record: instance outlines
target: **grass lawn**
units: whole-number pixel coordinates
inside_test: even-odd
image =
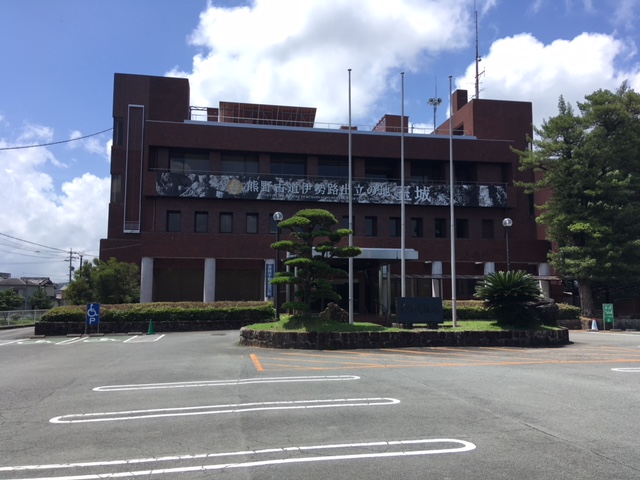
[[[244,328],[255,330],[281,331],[284,332],[387,332],[402,331],[402,329],[385,327],[374,323],[358,322],[351,324],[340,323],[319,317],[304,318],[289,316],[282,316],[280,321],[250,325]],[[451,321],[445,322],[443,324],[442,330],[454,331],[500,331],[517,330],[522,328],[505,327],[497,325],[495,321],[481,321],[466,320],[462,321],[458,321],[458,326],[454,329]],[[558,327],[538,326],[533,329],[542,330],[558,330]],[[414,324],[414,329],[426,328],[426,325]]]

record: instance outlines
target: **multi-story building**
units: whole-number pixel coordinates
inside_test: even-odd
[[[115,258],[141,265],[141,301],[216,300],[259,300],[273,295],[268,279],[273,273],[275,253],[269,246],[275,241],[276,227],[272,214],[281,211],[286,219],[301,209],[322,208],[332,212],[343,226],[348,226],[349,199],[353,210],[354,244],[365,250],[354,262],[354,301],[356,313],[374,312],[391,306],[404,281],[406,296],[451,298],[452,284],[456,285],[458,299],[472,298],[477,280],[494,270],[523,269],[539,277],[546,295],[555,296],[546,257],[550,247],[535,223],[534,199],[513,185],[514,180],[530,180],[532,173],[518,171],[518,158],[512,149],[527,149],[527,136],[532,136],[532,108],[531,103],[467,98],[466,91],[457,90],[452,97],[452,135],[447,121],[433,133],[416,133],[405,116],[385,115],[373,129],[316,124],[314,108],[220,102],[218,108],[191,108],[188,79],[116,74],[114,90],[114,131],[111,166],[112,185],[107,238],[101,241],[101,259]],[[455,215],[451,222],[449,200],[450,158],[454,168]],[[451,282],[451,234],[455,236],[456,282]],[[348,281],[335,284],[346,299]],[[352,189],[349,197],[349,164],[352,168]],[[512,227],[503,227],[504,218],[512,219]],[[404,183],[405,201],[399,194]]]

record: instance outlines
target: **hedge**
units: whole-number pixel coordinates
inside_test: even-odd
[[[462,301],[457,301],[456,307],[457,318],[460,320],[492,320],[494,318],[490,311],[484,307],[484,301],[476,300],[464,300]],[[563,303],[557,303],[559,309],[558,316],[558,320],[572,320],[580,318],[580,308],[575,306]],[[450,320],[452,317],[452,308],[451,301],[443,301],[443,309],[444,319]]]
[[[100,323],[143,322],[168,322],[201,321],[213,322],[222,321],[240,321],[256,323],[272,320],[275,314],[272,302],[247,301],[241,302],[224,301],[207,303],[197,302],[164,302],[136,304],[101,305],[100,312]],[[84,322],[86,318],[86,305],[76,305],[74,306],[55,307],[41,317],[40,322],[52,323],[59,322]]]

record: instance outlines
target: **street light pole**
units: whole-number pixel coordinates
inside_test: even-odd
[[[513,225],[513,221],[509,218],[508,217],[503,219],[502,224],[505,229],[506,239],[506,249],[507,267],[507,271],[510,271],[510,255],[509,234],[509,230],[512,225]]]
[[[274,305],[276,313],[276,319],[279,320],[280,319],[279,306],[279,287],[277,283],[273,285],[274,291]],[[276,243],[279,242],[280,232],[279,222],[283,220],[283,214],[278,211],[273,214],[273,219],[276,224]],[[279,269],[279,249],[276,249],[276,259],[274,271],[274,278],[276,277]]]

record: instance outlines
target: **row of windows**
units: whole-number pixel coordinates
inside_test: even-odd
[[[209,173],[219,169],[212,166],[219,165],[220,174],[243,175],[257,175],[260,171],[261,156],[255,153],[206,151],[179,149],[154,149],[151,154],[150,168],[164,170],[176,173]],[[485,163],[481,166],[474,162],[456,162],[454,175],[457,182],[477,182],[483,176],[483,181],[507,182],[509,166]],[[448,162],[441,160],[411,160],[406,179],[422,183],[446,182]],[[307,156],[297,155],[271,154],[267,156],[269,174],[304,177],[309,174]],[[369,158],[364,161],[364,177],[385,181],[400,178],[400,165],[398,159],[384,158]],[[317,156],[317,175],[321,177],[340,177],[344,178],[348,176],[348,163],[346,157],[332,156]],[[485,174],[479,175],[478,168],[482,168]]]
[[[193,233],[210,233],[209,212],[201,211],[195,211],[193,221]],[[172,210],[166,212],[166,232],[181,232],[183,228],[181,211]],[[218,217],[218,233],[240,233],[234,231],[234,212],[219,212]],[[433,229],[430,236],[437,238],[448,238],[448,218],[434,218],[433,223]],[[259,213],[245,213],[245,227],[242,233],[253,234],[259,234]],[[409,236],[417,238],[425,237],[424,218],[412,217],[409,223]],[[372,216],[364,216],[364,236],[376,237],[379,233],[378,224],[378,217]],[[481,239],[495,239],[495,225],[493,219],[481,219]],[[388,237],[401,237],[401,217],[388,217]],[[456,238],[470,238],[469,219],[459,218],[456,221]],[[269,233],[276,233],[276,223],[273,219],[273,215],[269,214]],[[348,216],[342,218],[342,228],[348,228]]]

